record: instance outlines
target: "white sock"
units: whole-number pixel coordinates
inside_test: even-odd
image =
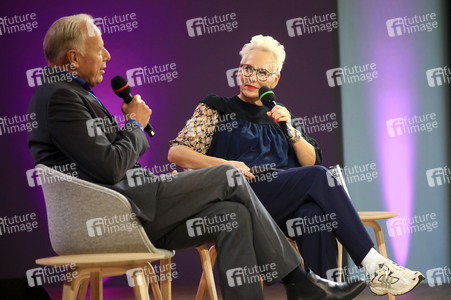
[[[382,259],[387,259],[384,257],[378,252],[373,248],[370,249],[370,250],[364,258],[361,263],[361,265],[365,267],[368,274],[370,274],[374,273],[377,269],[377,263]]]

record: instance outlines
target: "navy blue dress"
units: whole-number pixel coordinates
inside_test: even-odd
[[[260,170],[269,167],[285,171],[273,172],[271,176],[256,176],[256,180],[250,181],[251,186],[265,207],[285,234],[296,241],[304,260],[304,265],[323,277],[330,275],[326,272],[337,268],[337,237],[348,251],[355,263],[359,265],[373,244],[342,186],[331,187],[326,176],[327,169],[321,166],[300,166],[293,147],[281,128],[265,113],[270,110],[265,106],[254,105],[243,101],[237,96],[227,98],[209,94],[202,102],[219,112],[219,123],[216,127],[210,147],[206,154],[223,159],[243,162],[250,167],[260,166]],[[308,136],[301,124],[292,124],[315,149],[316,155],[315,165],[321,164],[321,151],[316,141]]]
[[[243,101],[237,96],[229,98],[220,97],[216,95],[208,95],[202,102],[219,111],[220,115],[219,119],[220,123],[214,135],[212,143],[207,153],[209,155],[226,159],[231,160],[241,161],[250,167],[269,164],[275,164],[275,168],[284,170],[300,166],[293,148],[291,144],[279,126],[266,114],[270,110],[265,106],[260,106],[251,104]],[[304,139],[314,146],[316,153],[316,160],[315,164],[321,164],[321,151],[316,141],[308,136],[303,128],[300,124],[296,124],[298,130],[301,131]],[[231,128],[231,130],[220,130],[222,129]]]

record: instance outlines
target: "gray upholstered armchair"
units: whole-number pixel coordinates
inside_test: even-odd
[[[160,269],[170,274],[171,258],[175,252],[156,248],[152,245],[139,221],[132,212],[131,205],[124,196],[112,190],[59,172],[43,165],[38,165],[36,168],[43,191],[47,210],[49,232],[52,248],[60,256],[38,259],[36,263],[49,266],[63,266],[69,264],[76,264],[76,270],[71,270],[71,274],[77,274],[70,282],[65,282],[63,292],[63,299],[76,299],[79,293],[81,300],[85,298],[89,282],[91,280],[91,299],[102,299],[102,277],[122,275],[126,273],[129,277],[129,284],[134,287],[136,299],[149,299],[148,288],[148,282],[152,281],[152,289],[156,299],[171,299],[170,281],[166,280],[161,282],[161,290],[156,280],[145,279],[144,272],[134,272],[130,275],[127,271],[150,269],[150,274],[155,274],[150,262],[159,259],[164,266]]]

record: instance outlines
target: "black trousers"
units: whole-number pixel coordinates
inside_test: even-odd
[[[175,179],[158,183],[156,217],[154,221],[142,224],[150,239],[156,247],[171,249],[180,249],[193,247],[208,243],[216,243],[218,257],[217,262],[221,288],[224,299],[263,299],[263,295],[258,274],[262,273],[266,284],[270,285],[280,280],[300,264],[301,260],[287,240],[284,234],[261,203],[238,169],[230,165],[223,165],[215,167],[179,173]]]
[[[251,186],[265,207],[285,234],[296,241],[304,261],[305,267],[309,268],[322,277],[326,278],[326,272],[337,267],[337,247],[336,238],[346,248],[354,262],[359,265],[368,252],[374,245],[350,200],[342,186],[338,185],[334,177],[327,176],[327,168],[320,166],[308,166],[289,169],[278,173],[266,180],[251,182]]]

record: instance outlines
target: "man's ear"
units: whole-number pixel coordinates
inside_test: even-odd
[[[274,89],[277,85],[279,81],[280,77],[280,74],[276,74],[278,75],[274,75],[274,79],[271,83],[270,85],[271,89]]]
[[[77,70],[79,67],[79,61],[80,53],[78,53],[75,49],[71,49],[67,51],[66,55],[69,62],[69,64],[72,64]]]

